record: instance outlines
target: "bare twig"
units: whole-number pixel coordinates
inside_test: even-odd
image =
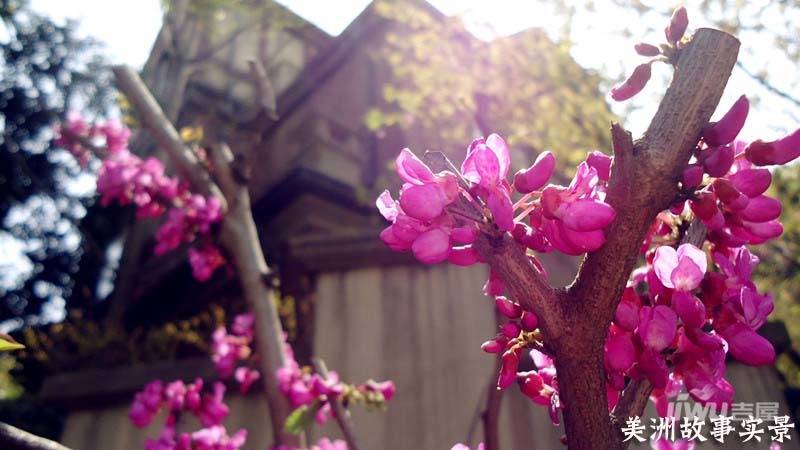
[[[4,423],[0,423],[0,448],[7,450],[71,450],[67,447],[57,442],[49,440]]]
[[[328,403],[330,404],[332,416],[340,429],[344,438],[347,443],[348,450],[360,450],[353,428],[352,422],[348,411],[342,408],[338,401],[334,399],[330,399]],[[322,359],[314,358],[313,365],[316,372],[327,380],[328,374],[327,367]]]
[[[776,95],[789,101],[795,105],[800,107],[800,98],[798,98],[785,91],[778,88],[764,77],[757,74],[749,70],[741,61],[737,61],[736,65],[740,70],[753,79],[758,82],[766,89]]]
[[[218,197],[221,201],[225,200],[214,182],[200,164],[196,154],[184,144],[174,126],[168,119],[159,105],[137,73],[128,66],[115,66],[113,70],[116,80],[118,89],[123,92],[138,113],[141,124],[150,131],[169,157],[177,171],[196,189],[205,195],[212,195]]]
[[[501,448],[500,443],[500,434],[499,430],[500,418],[503,394],[503,390],[497,389],[496,385],[497,375],[500,371],[502,365],[501,354],[495,355],[495,370],[490,377],[485,408],[481,415],[484,431],[484,442],[486,450],[498,450]],[[498,326],[503,322],[500,313],[495,310],[495,320]]]
[[[268,282],[271,273],[265,259],[252,215],[249,193],[246,185],[238,182],[231,172],[232,153],[225,143],[217,145],[212,152],[219,186],[201,164],[194,153],[180,139],[178,134],[136,72],[126,67],[116,67],[114,71],[119,88],[133,104],[146,128],[151,131],[173,162],[176,169],[185,176],[194,190],[217,197],[224,203],[226,210],[220,233],[220,242],[233,259],[243,295],[256,319],[256,340],[260,354],[260,366],[274,437],[279,444],[296,444],[297,437],[284,432],[284,423],[290,412],[289,404],[277,388],[276,372],[284,363],[282,330],[276,307],[276,294]]]

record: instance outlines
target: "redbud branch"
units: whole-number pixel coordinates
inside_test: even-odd
[[[117,66],[113,68],[118,89],[123,92],[127,99],[138,113],[141,122],[153,135],[171,160],[176,170],[198,191],[207,196],[212,195],[225,200],[219,189],[209,175],[203,168],[194,152],[181,140],[180,136],[142,80],[134,70],[126,66]]]
[[[63,135],[73,140],[78,142],[83,147],[93,153],[96,158],[101,159],[106,158],[108,153],[105,147],[97,145],[93,142],[88,137],[84,136],[74,133],[66,127],[62,127],[62,129],[58,131]]]
[[[220,232],[220,243],[232,257],[243,295],[256,319],[256,340],[260,355],[260,368],[265,390],[265,397],[269,408],[273,435],[278,444],[296,445],[297,437],[284,432],[284,423],[290,412],[289,404],[279,391],[275,373],[284,363],[282,331],[276,307],[276,293],[267,282],[271,273],[264,256],[252,214],[249,193],[246,185],[236,181],[231,169],[232,153],[225,143],[217,145],[212,153],[219,185],[212,179],[195,154],[183,141],[137,73],[128,67],[120,66],[113,68],[118,87],[132,104],[138,113],[142,124],[150,131],[171,159],[175,167],[190,183],[195,191],[218,197],[225,207],[225,213]]]
[[[617,304],[639,256],[639,250],[648,229],[659,212],[669,207],[678,192],[678,183],[701,134],[718,103],[737,57],[740,42],[734,37],[719,30],[699,29],[688,43],[680,50],[673,79],[650,125],[642,138],[634,142],[629,134],[617,124],[611,130],[615,156],[606,200],[616,211],[616,218],[606,230],[606,242],[602,248],[587,255],[573,284],[567,289],[562,306],[564,318],[562,328],[570,327],[570,339],[548,344],[554,346],[562,397],[565,403],[564,420],[570,449],[623,448],[618,429],[612,423],[606,407],[606,395],[601,387],[605,381],[603,365],[603,344]]]
[[[343,409],[337,399],[330,399],[329,402],[331,408],[331,412],[347,444],[349,450],[360,450],[353,428],[352,422],[348,411]],[[324,378],[327,379],[328,371],[324,361],[318,358],[314,358],[312,362],[316,372]]]
[[[18,428],[0,422],[0,448],[12,450],[71,450],[67,447],[59,443],[27,432]]]

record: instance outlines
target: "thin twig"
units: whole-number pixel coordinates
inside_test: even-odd
[[[329,399],[328,402],[331,408],[332,415],[341,431],[349,450],[360,450],[353,428],[352,422],[348,411],[343,409],[337,399]],[[328,374],[328,370],[323,360],[315,357],[312,362],[316,372],[327,380]]]

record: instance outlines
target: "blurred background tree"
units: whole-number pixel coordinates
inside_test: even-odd
[[[589,150],[597,149],[610,153],[609,125],[614,118],[600,89],[602,79],[596,72],[580,67],[570,55],[571,45],[568,41],[554,42],[541,29],[531,28],[513,35],[485,41],[477,38],[467,30],[459,17],[445,17],[426,3],[398,2],[380,1],[377,10],[384,19],[394,23],[386,39],[373,46],[372,54],[388,68],[389,76],[382,93],[385,106],[373,109],[365,119],[367,126],[374,131],[391,125],[415,130],[425,136],[438,136],[440,141],[428,143],[440,150],[456,150],[459,161],[466,145],[476,136],[498,132],[515,148],[513,155],[516,169],[533,161],[538,153],[550,149],[557,154],[563,169],[578,164]]]
[[[94,210],[94,182],[90,171],[80,167],[68,153],[50,147],[53,127],[70,109],[79,109],[98,116],[104,115],[113,103],[109,82],[109,74],[93,40],[79,37],[74,23],[60,25],[32,11],[25,1],[2,0],[0,7],[4,39],[0,43],[0,245],[3,249],[0,259],[0,322],[6,321],[6,328],[20,326],[23,322],[62,319],[65,305],[91,310],[96,303],[98,278],[106,263],[106,250],[118,231],[117,222],[119,214],[107,211],[97,214]]]

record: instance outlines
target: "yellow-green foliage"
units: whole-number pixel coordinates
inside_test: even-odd
[[[772,318],[783,321],[787,327],[795,349],[800,341],[800,285],[800,166],[790,166],[775,171],[770,195],[777,197],[783,204],[782,222],[784,226],[784,234],[779,238],[757,249],[756,252],[761,258],[756,280],[761,291],[771,293],[775,299],[775,311]],[[792,384],[800,387],[800,375],[796,366],[787,357],[779,360],[779,366]]]
[[[382,91],[384,106],[373,109],[365,116],[365,124],[372,129],[395,126],[418,131],[423,136],[439,140],[425,143],[432,148],[461,152],[476,135],[500,132],[513,147],[529,151],[527,155],[516,152],[515,166],[520,167],[542,150],[556,151],[564,170],[582,160],[588,150],[610,151],[608,128],[613,117],[598,87],[601,78],[576,64],[569,54],[569,45],[553,43],[543,32],[534,29],[490,42],[480,41],[466,31],[460,19],[439,17],[428,8],[408,6],[411,2],[382,1],[375,6],[379,14],[392,23],[384,39],[372,43],[371,54],[388,71],[388,80]]]

